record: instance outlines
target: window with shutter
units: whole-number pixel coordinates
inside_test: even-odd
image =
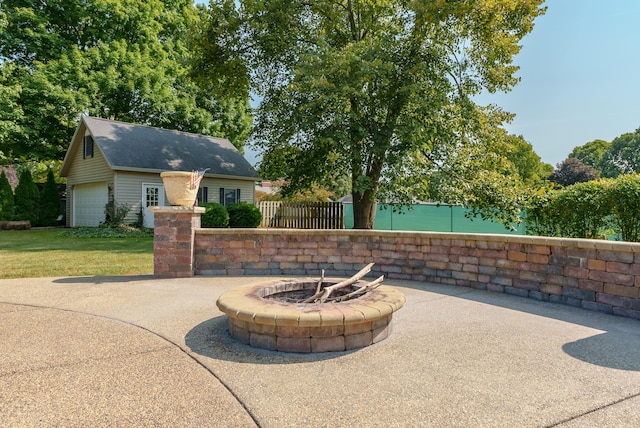
[[[236,203],[240,202],[240,189],[230,189],[220,188],[220,204],[227,206]]]

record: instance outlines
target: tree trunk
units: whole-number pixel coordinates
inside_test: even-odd
[[[373,197],[373,192],[369,191],[363,192],[353,192],[353,203],[354,225],[354,229],[373,229],[377,205]]]

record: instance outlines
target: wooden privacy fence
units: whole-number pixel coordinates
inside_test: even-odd
[[[339,202],[294,202],[272,201],[263,201],[256,204],[263,216],[263,219],[260,227],[279,228],[312,229],[344,229],[344,210],[343,205]]]

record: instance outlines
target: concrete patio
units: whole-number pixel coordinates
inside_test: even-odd
[[[393,331],[388,339],[357,351],[319,354],[284,354],[251,348],[233,341],[227,331],[225,316],[214,306],[218,296],[232,287],[269,279],[254,277],[201,277],[159,280],[144,276],[126,277],[85,277],[0,280],[0,426],[125,426],[396,427],[552,427],[640,427],[640,321],[507,295],[449,286],[387,279],[407,296],[406,306],[394,314]]]

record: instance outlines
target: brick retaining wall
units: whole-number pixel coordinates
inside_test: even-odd
[[[263,275],[318,276],[323,268],[328,276],[351,276],[367,263],[374,262],[373,276],[383,274],[388,278],[447,284],[481,289],[574,306],[605,313],[640,319],[640,244],[593,240],[501,235],[358,230],[227,229],[200,229],[200,216],[204,209],[195,207],[155,207],[154,252],[154,276],[159,277],[189,277],[195,275]]]
[[[195,275],[277,275],[318,276],[323,268],[328,276],[350,276],[369,262],[376,263],[373,273],[393,279],[403,279],[476,288],[569,305],[611,314],[640,319],[640,244],[578,239],[468,234],[389,231],[335,230],[331,231],[309,230],[239,229],[195,229],[194,263]]]
[[[194,275],[194,231],[201,226],[201,214],[205,212],[205,208],[197,207],[173,207],[153,206],[148,209],[154,214],[154,276],[160,278],[175,278],[190,277]]]

